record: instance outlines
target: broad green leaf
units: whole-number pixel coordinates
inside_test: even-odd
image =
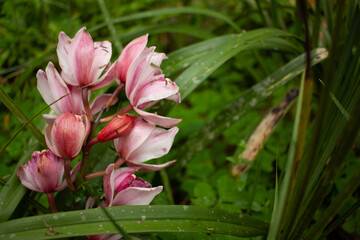
[[[189,67],[198,60],[205,55],[211,52],[216,47],[223,44],[231,39],[235,39],[236,35],[232,34],[228,35],[214,38],[191,45],[187,47],[182,48],[169,54],[168,55],[169,60],[164,62],[162,66],[164,73],[168,76],[172,77],[172,75],[182,69],[188,68]],[[249,46],[246,50],[255,49],[259,48],[262,49],[267,49],[276,51],[278,50],[291,52],[296,53],[301,51],[293,44],[289,41],[284,39],[278,38],[268,38],[256,42]]]
[[[178,77],[175,80],[180,89],[181,98],[183,99],[199,85],[214,71],[225,62],[240,52],[244,50],[250,49],[254,49],[254,44],[256,48],[262,48],[261,45],[263,41],[269,38],[282,37],[291,37],[292,35],[284,31],[279,30],[275,29],[259,29],[235,35],[232,35],[232,37],[213,49],[207,54],[200,58],[195,62]]]
[[[258,236],[266,234],[268,227],[267,223],[244,214],[235,213],[217,209],[211,209],[193,206],[162,206],[130,206],[112,207],[107,209],[115,222],[123,227],[126,232],[131,233],[158,232],[202,232],[212,234],[224,234],[245,237]],[[9,221],[4,223],[0,223],[0,239],[50,239],[63,238],[88,235],[117,233],[116,229],[102,209],[97,208],[88,210],[78,211],[64,212],[39,216],[23,218]],[[46,224],[59,234],[52,233],[45,225]]]
[[[305,54],[303,54],[294,59],[271,75],[262,82],[254,86],[238,99],[229,105],[224,109],[213,119],[199,131],[187,140],[178,151],[184,153],[179,157],[177,158],[179,163],[180,163],[184,166],[190,160],[208,144],[226,129],[233,124],[250,109],[254,108],[259,102],[267,97],[282,86],[301,73],[305,68]],[[312,50],[312,64],[314,65],[324,60],[328,55],[327,50],[322,48]],[[175,171],[174,166],[170,171]]]
[[[182,7],[178,8],[166,8],[155,10],[146,11],[137,13],[127,16],[119,18],[113,19],[111,22],[115,24],[124,22],[137,20],[145,18],[149,18],[169,15],[188,14],[197,14],[209,16],[223,21],[227,23],[232,27],[238,32],[240,32],[241,31],[239,27],[229,18],[225,15],[218,12],[205,9],[194,8],[190,7]],[[108,25],[104,23],[89,29],[89,32],[97,31],[98,30]]]

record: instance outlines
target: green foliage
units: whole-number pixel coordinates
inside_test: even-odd
[[[313,89],[310,106],[298,101],[298,110],[294,107],[280,121],[254,162],[239,158],[250,136],[266,113],[282,99],[289,88],[303,86],[299,76],[306,68],[305,28],[299,17],[303,14],[299,1],[177,1],[154,0],[138,1],[83,0],[79,1],[17,1],[5,0],[0,3],[0,80],[1,84],[0,143],[2,150],[0,161],[0,238],[41,239],[72,237],[86,239],[85,235],[113,233],[119,232],[102,209],[72,211],[72,194],[68,189],[56,194],[56,204],[61,213],[44,215],[48,210],[45,195],[28,191],[20,184],[15,172],[19,164],[25,164],[32,152],[44,146],[43,132],[45,124],[40,116],[28,121],[46,107],[36,88],[36,72],[52,60],[57,66],[56,49],[58,32],[63,31],[72,36],[81,26],[86,26],[94,39],[113,41],[113,62],[127,42],[145,33],[150,33],[149,46],[156,45],[158,50],[166,52],[169,59],[163,63],[162,70],[166,76],[176,81],[180,88],[182,104],[177,105],[161,102],[161,113],[184,119],[179,125],[180,131],[169,155],[155,161],[159,163],[176,158],[177,163],[159,173],[144,173],[139,176],[155,185],[164,185],[165,189],[153,202],[154,206],[129,206],[109,208],[110,215],[129,233],[138,235],[146,233],[146,239],[236,239],[240,236],[250,239],[261,239],[268,234],[268,239],[323,239],[327,237],[349,239],[360,236],[359,183],[359,149],[358,120],[360,92],[360,53],[359,38],[360,11],[358,1],[308,1],[307,12],[311,37],[311,57]],[[90,154],[88,170],[99,171],[118,158],[111,143],[97,144]],[[239,163],[250,164],[250,169],[236,178],[231,175],[232,166]],[[103,194],[101,179],[92,179],[88,184],[100,199]],[[86,188],[83,184],[76,193],[75,201],[81,209],[85,204]],[[304,105],[311,117],[302,121],[304,115],[301,109]],[[304,153],[300,160],[295,157],[302,145]],[[304,140],[298,140],[298,132],[306,134]],[[44,221],[59,233],[50,232]],[[301,129],[301,124],[308,121],[309,127]],[[116,88],[112,84],[106,91],[111,92]],[[309,100],[309,96],[301,96],[300,100]],[[175,202],[178,206],[164,206]]]

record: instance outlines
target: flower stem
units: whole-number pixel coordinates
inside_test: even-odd
[[[134,107],[130,104],[126,106],[116,113],[112,115],[105,118],[100,119],[100,123],[105,123],[110,121],[114,118],[119,115],[122,115],[132,110],[133,108]]]
[[[92,121],[90,133],[88,137],[87,142],[84,148],[83,149],[83,154],[81,166],[80,171],[79,171],[82,176],[85,176],[86,172],[87,165],[88,159],[89,154],[91,146],[98,142],[97,141],[93,139],[97,126],[99,125],[100,119],[105,110],[105,107],[103,107],[99,113],[97,117],[93,123]],[[93,140],[90,140],[91,139]]]
[[[53,192],[51,193],[46,193],[48,199],[49,205],[50,208],[53,213],[57,213],[58,212],[55,205],[54,197],[54,193]]]
[[[64,165],[64,169],[65,173],[66,181],[70,190],[73,192],[75,191],[75,188],[73,184],[72,183],[70,172],[70,164],[71,160],[67,159],[66,161],[65,159]]]
[[[97,177],[104,176],[106,174],[106,170],[101,170],[103,171],[100,171],[86,175],[85,178],[87,180]],[[115,169],[116,169],[120,167],[125,161],[124,159],[120,158],[115,162],[114,170]]]
[[[84,88],[83,90],[82,88],[82,98],[85,111],[86,114],[91,123],[95,122],[94,121],[94,119],[91,113],[91,112],[88,100],[88,88]]]
[[[120,83],[113,93],[112,92],[111,98],[109,98],[105,105],[105,108],[107,112],[109,108],[117,97],[117,96],[121,91],[124,87],[125,86],[121,81]]]

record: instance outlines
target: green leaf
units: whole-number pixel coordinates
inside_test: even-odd
[[[214,38],[191,45],[187,47],[182,48],[173,52],[168,55],[169,60],[164,62],[162,65],[162,69],[166,75],[171,77],[171,75],[177,72],[182,69],[189,67],[198,60],[205,55],[213,51],[213,49],[236,37],[236,34],[232,34]],[[301,52],[297,47],[287,40],[282,39],[278,38],[268,38],[260,41],[250,46],[248,46],[247,50],[257,48],[275,50],[280,50],[292,52]]]
[[[268,227],[267,223],[244,214],[235,213],[217,209],[211,209],[200,207],[183,205],[185,206],[131,206],[111,207],[107,209],[117,224],[124,228],[125,232],[132,233],[157,232],[200,232],[212,234],[224,234],[242,237],[249,237],[262,235],[266,234]],[[100,234],[106,234],[117,233],[116,229],[102,209],[98,208],[80,211],[64,212],[39,216],[23,218],[9,221],[4,223],[0,223],[0,239],[51,239]],[[54,232],[50,232],[49,228],[44,225],[51,226]]]
[[[167,15],[190,14],[197,14],[209,16],[223,21],[227,23],[232,27],[238,32],[242,31],[241,30],[232,20],[225,15],[218,12],[205,9],[194,8],[190,7],[180,7],[176,8],[166,8],[160,9],[141,12],[124,17],[113,19],[112,22],[113,24],[137,20],[145,18],[150,18],[162,16]],[[108,23],[103,23],[89,29],[89,32],[93,32],[98,30],[108,25],[106,24]]]
[[[268,38],[283,37],[287,36],[288,37],[293,36],[285,31],[274,29],[259,29],[232,36],[231,37],[213,49],[207,54],[201,57],[195,62],[178,77],[175,80],[180,90],[181,98],[183,99],[207,78],[208,76],[225,62],[243,50],[247,50],[257,48],[262,48],[263,41]]]
[[[28,125],[28,129],[43,147],[47,146],[46,145],[45,141],[44,136],[38,128],[31,122],[29,122],[29,120],[25,114],[22,111],[13,101],[8,94],[4,91],[2,86],[0,86],[0,99],[3,103],[18,119],[21,123],[26,124]]]
[[[227,128],[238,121],[248,110],[254,108],[259,102],[267,97],[282,86],[301,73],[305,68],[305,54],[302,54],[285,65],[268,77],[262,82],[254,86],[238,99],[231,103],[206,125],[199,131],[194,134],[187,142],[183,144],[179,151],[186,154],[181,154],[176,164],[180,163],[184,166],[190,160],[208,144]],[[327,49],[319,48],[313,50],[311,55],[312,57],[312,64],[314,65],[324,60],[328,55]],[[178,169],[174,167],[169,171],[177,171]]]
[[[195,205],[208,207],[213,206],[216,200],[216,195],[212,187],[208,183],[204,182],[199,182],[195,185],[194,190],[194,198],[191,199],[192,203]]]
[[[143,35],[147,33],[152,34],[157,34],[166,32],[167,33],[179,33],[184,34],[195,37],[201,39],[205,39],[212,38],[215,36],[211,33],[201,28],[194,26],[190,25],[174,24],[166,24],[164,25],[159,25],[151,26],[143,28],[138,28],[134,31],[129,32],[125,33],[121,36],[121,38],[127,41],[129,41],[138,36]]]

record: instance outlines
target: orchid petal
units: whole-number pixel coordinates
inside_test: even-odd
[[[132,205],[147,205],[152,201],[155,196],[161,192],[163,188],[162,186],[157,186],[159,187],[150,188],[146,188],[130,187],[118,193],[115,197],[112,203],[113,206]]]
[[[117,80],[120,85],[120,81],[125,82],[126,82],[126,77],[129,67],[145,48],[148,40],[148,34],[145,35],[141,36],[133,40],[128,44],[126,46],[123,50],[117,62],[117,67],[116,65],[117,73]]]
[[[49,114],[43,114],[42,116],[47,123],[51,125],[53,124],[57,117],[57,116]]]
[[[145,122],[139,117],[137,117],[134,124],[133,129],[126,135],[122,137],[118,138],[114,140],[114,144],[116,149],[124,159],[129,159],[129,157],[132,153],[134,151],[148,138],[155,127],[155,125]]]
[[[109,99],[110,99],[112,95],[110,94],[103,94],[98,96],[93,100],[93,101],[90,106],[91,111],[92,115],[94,115],[100,111],[104,106]],[[113,100],[112,105],[116,103],[116,101],[114,101]]]
[[[93,60],[90,72],[90,82],[93,82],[97,80],[100,76],[103,71],[110,61],[112,50],[111,43],[108,41],[104,41],[102,42],[97,42],[93,43],[94,53]]]
[[[168,153],[173,143],[175,136],[179,129],[176,127],[173,128],[168,130],[166,130],[159,128],[154,128],[150,135],[142,144],[142,145],[132,152],[127,160],[130,160],[134,162],[144,162],[151,159],[159,158]]]
[[[69,62],[73,75],[77,81],[73,82],[69,82],[70,84],[75,85],[86,85],[91,83],[91,78],[90,73],[95,53],[94,47],[94,43],[89,33],[85,32],[86,27],[84,27],[78,31],[72,41],[70,46],[69,57]]]
[[[41,70],[40,69],[37,73],[36,78],[37,76],[37,87],[41,95],[44,100],[48,105],[55,101],[55,99],[51,92],[49,84],[46,73]],[[51,107],[56,113],[60,114],[61,112],[61,111],[57,105],[56,103],[51,106]]]
[[[152,124],[158,125],[166,128],[170,128],[176,125],[182,121],[182,119],[178,119],[167,117],[160,116],[155,113],[149,113],[147,112],[134,107],[134,110],[146,121]]]
[[[107,167],[106,172],[106,173],[103,178],[103,184],[104,192],[107,204],[109,207],[112,206],[112,202],[114,195],[114,164],[111,164]]]
[[[168,79],[163,79],[163,78],[154,81],[146,85],[140,90],[139,90],[137,94],[137,98],[134,103],[135,106],[138,106],[144,103],[161,100],[161,99],[168,98],[172,96],[177,94],[179,90],[179,87],[172,81]]]
[[[46,72],[50,91],[54,99],[55,100],[59,100],[53,105],[57,106],[60,111],[58,114],[66,112],[71,112],[72,110],[72,100],[70,95],[64,97],[64,96],[70,93],[70,92],[64,81],[51,62],[49,62],[48,67],[47,65]],[[65,98],[59,99],[62,97],[63,97]]]
[[[154,171],[158,171],[171,165],[177,161],[175,160],[174,160],[167,162],[163,164],[155,165],[149,164],[145,164],[132,161],[128,160],[130,161],[126,161],[126,164],[130,167],[134,167],[138,168],[139,171],[150,172]]]
[[[27,168],[27,165],[24,166],[22,165],[21,164],[17,170],[17,175],[20,180],[22,185],[31,190],[39,192],[41,191],[40,187],[35,183],[34,176],[34,172],[36,171],[33,171]],[[29,163],[31,161],[30,159]]]
[[[60,32],[59,37],[58,36],[59,41],[57,47],[57,53],[59,61],[59,64],[65,75],[67,75],[70,79],[71,77],[71,81],[74,81],[72,77],[71,70],[71,68],[69,60],[69,54],[71,46],[71,38],[67,36],[64,32]]]

